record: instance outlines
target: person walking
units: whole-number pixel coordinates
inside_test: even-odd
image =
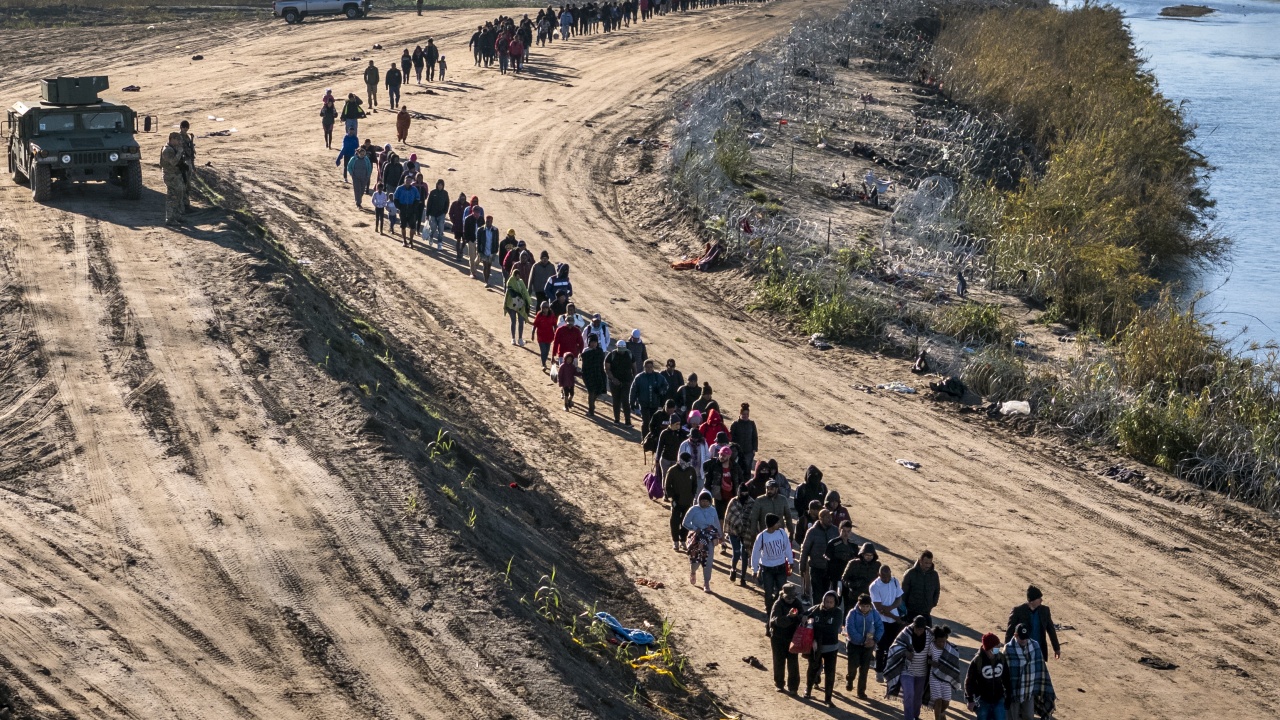
[[[417,84],[421,86],[422,82],[423,73],[425,62],[425,57],[422,45],[417,45],[412,54],[412,62]],[[405,81],[409,80],[406,76]]]
[[[165,224],[171,226],[180,225],[184,220],[183,198],[186,191],[186,176],[183,169],[186,162],[181,134],[177,132],[171,132],[160,156],[160,163],[163,179],[166,189]]]
[[[698,496],[696,505],[690,508],[686,514],[682,524],[684,528],[692,532],[687,542],[690,565],[690,583],[697,586],[696,576],[699,566],[702,570],[703,578],[702,586],[705,593],[711,593],[710,583],[713,567],[714,546],[723,544],[720,520],[712,504],[712,496],[704,489]]]
[[[615,424],[622,424],[623,417],[627,426],[631,426],[631,404],[629,400],[629,393],[635,373],[632,358],[625,341],[618,340],[614,349],[606,355],[605,362],[606,371],[608,375],[612,399],[614,420]],[[576,332],[576,328],[570,325],[568,330]]]
[[[804,481],[797,490],[795,497],[795,507],[798,515],[802,515],[808,510],[810,501],[817,500],[820,505],[824,503],[827,495],[827,488],[822,481],[823,473],[816,466],[810,465],[805,474]]]
[[[412,119],[409,110],[406,106],[401,106],[396,118],[396,131],[397,141],[401,143],[406,143]]]
[[[358,138],[353,130],[348,130],[343,139],[343,143],[335,163],[338,166],[342,168],[344,183],[349,181],[349,170],[348,166],[351,159],[355,157],[355,153],[359,146]]]
[[[333,130],[338,114],[336,103],[332,101],[332,97],[330,95],[330,101],[323,103],[320,113],[322,128],[326,149],[332,149]]]
[[[705,439],[706,437],[709,441],[714,440],[717,444],[721,444],[721,435],[723,434],[723,444],[727,445],[729,441],[728,431],[718,410],[712,410],[706,414],[706,419],[699,427]]]
[[[847,565],[857,554],[859,549],[852,536],[852,523],[848,520],[844,520],[837,525],[839,535],[828,543],[825,552],[827,564],[826,574],[830,588],[837,589],[841,587],[840,583]],[[851,607],[842,597],[841,601],[843,607]]]
[[[372,109],[377,107],[377,95],[378,87],[381,77],[374,60],[370,60],[368,65],[365,70],[363,75],[366,86],[367,94],[367,106]]]
[[[587,326],[583,328],[584,338],[590,335],[594,335],[598,338],[601,348],[607,348],[612,347],[609,325],[603,321],[600,313],[595,313]]]
[[[573,400],[578,372],[575,353],[569,352],[561,356],[557,372],[556,381],[561,389],[565,411],[570,411],[573,406]]]
[[[1007,720],[1032,720],[1037,713],[1041,718],[1051,718],[1056,704],[1056,697],[1049,676],[1044,652],[1034,638],[1031,629],[1020,623],[1013,632],[1014,637],[1005,645],[1004,654],[1008,662],[1012,690],[1006,702]]]
[[[729,502],[737,493],[737,488],[742,484],[742,478],[737,465],[732,460],[733,453],[732,448],[725,446],[713,452],[703,466],[704,487],[711,493],[715,503],[718,515],[723,519]]]
[[[828,545],[840,537],[840,530],[832,524],[830,512],[824,508],[819,512],[818,522],[807,531],[804,537],[800,561],[801,576],[808,578],[810,591],[813,597],[820,597],[835,585],[835,579],[829,576],[826,552]]]
[[[663,477],[664,498],[670,502],[670,529],[674,552],[681,552],[684,548],[688,532],[683,525],[684,518],[693,504],[697,491],[697,476],[688,453],[682,453],[675,464],[668,468]]]
[[[841,579],[841,584],[844,590],[846,607],[851,607],[861,594],[869,592],[870,584],[879,578],[881,565],[874,544],[870,542],[864,542],[858,552],[857,556],[851,559],[845,566]]]
[[[892,569],[887,565],[881,565],[879,577],[869,585],[868,592],[885,628],[885,632],[881,642],[877,649],[876,662],[877,682],[883,682],[886,663],[890,647],[903,627],[902,591],[898,580],[892,576]]]
[[[849,511],[842,504],[839,492],[831,489],[828,493],[824,502],[824,506],[832,513],[832,523],[838,526],[843,521],[851,521],[851,517]]]
[[[786,583],[795,559],[791,539],[787,531],[781,527],[781,517],[771,513],[766,515],[764,531],[756,535],[749,557],[752,571],[763,591],[765,610],[769,611],[777,601],[780,588]],[[771,633],[773,628],[767,625],[766,634]]]
[[[704,481],[703,468],[710,456],[708,447],[697,428],[689,430],[688,436],[680,447],[681,454],[686,452],[691,455],[693,464],[698,477],[699,487],[702,487]]]
[[[552,357],[558,357],[565,353],[572,353],[576,356],[583,352],[582,336],[575,327],[570,324],[566,324],[558,327],[554,332],[552,350]],[[605,357],[606,370],[608,370],[608,356]]]
[[[485,216],[478,211],[473,199],[473,203],[465,217],[463,241],[466,249],[469,277],[475,277],[478,271],[477,262],[477,245],[485,224]]]
[[[355,154],[348,163],[346,170],[350,177],[357,208],[362,208],[363,198],[368,192],[373,172],[373,164],[362,146],[356,149]]]
[[[814,630],[813,646],[809,658],[805,699],[811,698],[813,689],[822,679],[825,706],[833,707],[832,693],[834,687],[837,656],[839,648],[839,633],[844,624],[836,591],[827,591],[821,598],[820,602],[809,609],[807,613]]]
[[[544,286],[543,291],[547,299],[554,302],[559,294],[563,294],[566,302],[572,298],[573,294],[572,284],[569,277],[570,267],[568,263],[560,263],[556,268],[555,275],[548,279]]]
[[[888,651],[884,673],[888,696],[900,693],[904,710],[904,720],[919,720],[921,708],[928,685],[929,671],[929,648],[933,643],[933,633],[924,617],[917,617],[910,625],[899,632]]]
[[[680,444],[684,441],[686,434],[682,428],[682,423],[677,413],[671,413],[658,436],[658,440],[654,450],[655,462],[661,477],[665,477],[667,471],[678,459]]]
[[[587,417],[595,417],[595,401],[607,391],[607,383],[604,365],[605,354],[596,336],[588,336],[585,349],[581,357],[583,382],[588,394]],[[518,279],[517,275],[513,273],[512,277]]]
[[[460,192],[458,198],[449,206],[448,215],[455,241],[456,261],[460,263],[463,257],[463,248],[464,212],[469,206],[465,193]]]
[[[433,38],[428,38],[426,47],[423,50],[428,82],[434,82],[436,78],[436,67],[443,59],[438,48],[434,43]],[[440,82],[444,80],[442,68],[440,76]]]
[[[434,237],[437,252],[442,252],[446,217],[450,210],[449,194],[445,188],[445,183],[444,179],[438,179],[434,188],[430,192],[426,200],[425,210],[427,222],[424,227],[423,241],[429,246],[429,239]],[[528,289],[526,283],[526,295]]]
[[[548,302],[544,301],[540,303],[538,312],[534,318],[533,322],[535,338],[539,346],[540,359],[543,372],[549,371],[547,365],[556,330],[556,317]]]
[[[683,374],[676,367],[676,360],[670,357],[665,364],[665,368],[661,373],[666,381],[668,386],[667,399],[676,401],[677,409],[683,411],[679,404],[678,395],[681,387],[685,382]]]
[[[412,67],[412,56],[408,48],[405,48],[400,59],[401,78],[403,82],[408,82],[411,77]]]
[[[676,399],[682,413],[686,415],[693,409],[693,405],[700,396],[701,390],[698,381],[698,377],[696,373],[690,373],[686,379],[686,383],[678,388]]]
[[[714,410],[719,411],[719,404],[713,397],[713,390],[709,382],[703,382],[699,395],[692,403],[691,407],[704,415],[708,414],[710,410]]]
[[[545,250],[540,253],[539,261],[533,265],[529,284],[539,304],[550,301],[554,298],[546,296],[546,285],[556,274],[556,267],[549,259],[549,253]],[[602,348],[611,348],[610,344],[602,341]]]
[[[438,71],[438,81],[444,83],[447,69],[446,59],[444,55],[440,55],[437,65]]]
[[[951,630],[949,626],[933,627],[932,641],[927,648],[928,658],[928,683],[927,694],[929,705],[933,710],[934,720],[945,720],[947,711],[955,691],[961,688],[961,668],[958,650],[949,641]]]
[[[1005,637],[1006,642],[1013,638],[1014,631],[1018,625],[1024,625],[1031,633],[1031,639],[1035,641],[1042,654],[1046,646],[1046,637],[1052,645],[1054,659],[1060,659],[1060,647],[1049,607],[1043,604],[1043,593],[1034,585],[1028,587],[1026,594],[1027,602],[1012,609],[1009,616]]]
[[[771,478],[764,481],[764,494],[756,499],[751,512],[752,534],[762,532],[765,528],[765,519],[770,514],[776,515],[785,522],[785,527],[789,535],[794,533],[794,520],[790,500],[782,495],[779,483]]]
[[[730,500],[726,509],[724,528],[729,539],[732,551],[730,583],[740,579],[741,586],[745,587],[749,568],[749,555],[754,542],[754,536],[751,531],[750,516],[755,500],[750,496],[746,483],[741,483],[736,496]]]
[[[800,602],[798,585],[787,582],[781,586],[780,595],[768,609],[766,623],[771,646],[774,681],[777,692],[789,692],[793,695],[797,694],[800,680],[798,654],[790,651],[790,646],[796,630],[806,621],[805,606]]]
[[[403,247],[413,247],[414,238],[411,229],[414,206],[420,199],[419,193],[414,183],[414,179],[406,174],[403,179],[403,183],[397,188],[393,195],[393,201],[401,216],[400,231]]]
[[[965,680],[965,699],[968,709],[976,714],[976,720],[1007,720],[1006,701],[1012,696],[1013,690],[1007,658],[1000,651],[1000,640],[994,633],[988,633],[982,636],[980,651],[970,663]]]
[[[877,647],[884,633],[884,625],[878,614],[874,610],[870,596],[865,592],[861,592],[857,597],[845,620],[844,629],[846,636],[846,650],[848,665],[845,689],[848,693],[852,691],[856,676],[857,680],[857,698],[867,700],[866,688],[870,669]]]
[[[631,333],[627,342],[629,350],[637,367],[641,367],[648,359],[647,348],[641,337],[641,333],[640,329],[636,328]]]
[[[940,593],[940,578],[934,566],[932,551],[924,550],[914,565],[904,575],[902,581],[903,598],[906,617],[924,616],[932,626],[932,611],[938,604]]]
[[[641,439],[648,437],[651,429],[650,425],[652,418],[663,404],[666,396],[667,386],[665,378],[656,371],[656,365],[652,359],[647,359],[642,361],[643,370],[632,381],[628,394],[629,402],[639,405],[642,425],[641,430]],[[628,344],[628,351],[635,355],[632,347]]]
[[[390,109],[395,110],[399,103],[401,89],[406,73],[403,73],[400,68],[393,64],[386,70],[385,79],[385,83],[387,90]]]
[[[512,344],[522,347],[525,345],[523,336],[525,322],[532,304],[532,300],[522,279],[513,275],[506,283],[504,302],[504,311],[510,319],[510,325]]]
[[[740,405],[739,417],[729,426],[729,432],[732,442],[738,447],[741,454],[740,462],[745,472],[750,472],[755,466],[755,455],[758,449],[758,437],[756,425],[750,418],[750,404],[745,402]]]
[[[378,183],[375,191],[372,196],[372,202],[375,214],[375,231],[380,234],[384,233],[384,228],[386,209],[391,202],[391,197],[385,190],[385,185],[382,183]]]
[[[339,119],[344,122],[344,128],[345,132],[355,134],[358,130],[358,121],[366,116],[361,100],[353,93],[349,93],[347,99],[344,103]],[[376,74],[376,68],[374,70]]]

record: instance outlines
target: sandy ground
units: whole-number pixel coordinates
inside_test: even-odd
[[[529,75],[511,78],[473,68],[464,43],[486,11],[323,22],[133,32],[132,52],[106,66],[87,55],[32,57],[0,82],[4,103],[31,95],[40,76],[103,71],[144,91],[124,98],[169,123],[190,116],[198,134],[235,126],[234,136],[200,140],[201,161],[285,247],[352,308],[400,339],[419,364],[456,384],[438,389],[442,399],[464,396],[493,443],[476,451],[526,463],[544,492],[601,529],[584,543],[609,550],[630,576],[660,579],[667,588],[641,592],[676,628],[678,641],[709,690],[745,717],[892,717],[894,703],[840,698],[832,711],[776,695],[768,674],[742,663],[751,654],[767,661],[760,592],[715,577],[711,596],[687,585],[687,564],[668,547],[665,509],[644,499],[637,432],[554,409],[559,394],[538,369],[535,346],[511,347],[498,292],[484,289],[451,259],[373,233],[371,213],[357,211],[321,140],[316,112],[323,88],[357,91],[366,60],[391,63],[401,46],[433,34],[450,60],[449,83],[405,89],[406,104],[433,117],[413,124],[409,146],[452,191],[479,195],[498,223],[571,265],[578,306],[603,313],[617,331],[641,327],[654,357],[672,357],[713,384],[724,407],[751,401],[763,448],[794,479],[815,463],[852,510],[857,536],[874,540],[899,576],[922,548],[936,552],[944,586],[937,616],[954,627],[968,659],[981,633],[998,628],[1031,581],[1041,586],[1062,628],[1063,660],[1051,662],[1062,718],[1270,717],[1280,713],[1274,629],[1277,554],[1271,526],[1194,493],[1174,493],[1176,502],[1096,476],[1104,455],[1018,434],[914,397],[859,392],[853,386],[909,378],[904,362],[842,350],[821,354],[722,300],[713,283],[671,271],[644,219],[666,200],[653,183],[614,187],[609,179],[630,173],[620,140],[659,128],[675,92],[721,67],[806,12],[839,3],[780,0],[765,6],[722,8],[537,51]],[[581,666],[551,657],[510,668],[514,658],[539,654],[501,637],[520,633],[519,619],[499,618],[481,638],[457,628],[473,620],[454,608],[467,567],[441,546],[433,596],[411,578],[422,568],[377,523],[377,493],[398,493],[391,474],[415,470],[382,462],[341,414],[280,406],[279,396],[316,400],[315,369],[289,362],[248,368],[248,341],[220,342],[219,328],[248,338],[299,299],[250,303],[270,278],[235,286],[250,260],[217,210],[203,210],[181,233],[163,228],[160,192],[129,205],[103,187],[65,193],[49,206],[32,206],[26,188],[0,183],[0,221],[9,287],[23,289],[22,304],[6,303],[5,478],[0,514],[0,665],[29,702],[48,715],[122,717],[625,717]],[[488,528],[532,566],[566,560],[558,542],[519,530],[555,520],[548,506],[531,506]],[[293,419],[323,426],[348,443],[319,453]],[[361,125],[380,144],[393,138],[393,115],[379,112]],[[821,431],[825,422],[845,422],[863,433],[848,438]],[[1153,655],[1180,665],[1162,673],[1136,662]],[[424,522],[418,548],[448,543]],[[149,189],[163,188],[154,163],[144,173]],[[143,150],[158,158],[160,137],[150,136]],[[895,464],[898,457],[922,463],[916,473]]]

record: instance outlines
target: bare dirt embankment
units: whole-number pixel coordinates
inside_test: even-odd
[[[644,499],[635,432],[554,409],[556,396],[530,349],[508,345],[500,295],[484,290],[451,260],[372,233],[372,216],[357,211],[320,138],[315,106],[325,87],[356,91],[367,59],[389,64],[404,44],[433,34],[450,59],[450,82],[405,91],[408,106],[431,117],[413,124],[409,146],[452,191],[480,195],[499,224],[574,266],[575,297],[621,330],[641,327],[656,357],[672,356],[718,388],[723,405],[752,401],[764,449],[792,478],[816,462],[853,511],[858,535],[875,540],[899,574],[922,547],[935,550],[944,579],[939,616],[956,627],[967,658],[979,633],[998,627],[1029,581],[1041,585],[1063,629],[1064,660],[1052,663],[1063,717],[1171,717],[1276,714],[1275,547],[1263,524],[1247,528],[1198,495],[1161,499],[1095,474],[1110,458],[1047,441],[989,432],[980,420],[942,411],[919,399],[853,389],[907,376],[904,363],[855,352],[819,353],[741,311],[701,278],[671,273],[656,243],[676,225],[632,223],[632,208],[672,207],[658,183],[612,186],[611,178],[659,176],[663,157],[651,157],[647,173],[622,138],[660,133],[673,94],[786,26],[813,3],[784,0],[764,6],[726,7],[538,51],[528,76],[504,77],[471,68],[465,39],[486,13],[446,12],[425,17],[174,29],[105,69],[92,54],[37,59],[0,83],[5,101],[29,96],[39,75],[101,71],[144,90],[128,100],[170,122],[191,116],[198,134],[234,125],[236,134],[199,141],[214,200],[237,214],[206,208],[183,233],[162,229],[159,193],[129,207],[103,187],[63,195],[48,207],[32,206],[25,188],[0,184],[0,223],[21,303],[4,305],[5,341],[29,344],[6,387],[4,421],[25,422],[0,459],[21,471],[3,480],[0,555],[13,570],[0,579],[0,655],[9,684],[44,715],[130,717],[631,717],[626,674],[581,652],[511,599],[555,565],[564,590],[634,622],[666,615],[709,690],[753,718],[827,715],[775,694],[766,675],[740,659],[767,656],[758,590],[729,587],[719,572],[708,597],[686,585],[687,566],[668,549],[664,509]],[[446,426],[459,442],[451,466],[430,459],[426,446]],[[836,715],[889,717],[889,702],[853,703],[841,696]],[[361,125],[379,144],[394,137],[392,115],[378,112]],[[642,590],[649,609],[630,587],[638,576],[664,581],[664,590]],[[850,437],[821,432],[824,422],[845,422],[863,433]],[[1181,666],[1162,673],[1136,663],[1154,655]],[[516,590],[506,590],[501,571],[513,555]],[[894,463],[900,457],[922,463],[914,474]],[[148,188],[162,187],[155,166],[147,168]]]

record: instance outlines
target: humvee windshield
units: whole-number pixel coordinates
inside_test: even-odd
[[[39,122],[39,130],[42,132],[66,132],[75,130],[75,114],[54,114],[52,115],[41,115]]]
[[[82,115],[82,120],[85,130],[105,130],[124,129],[123,124],[123,117],[121,113],[117,112],[102,112],[100,113],[87,113]]]

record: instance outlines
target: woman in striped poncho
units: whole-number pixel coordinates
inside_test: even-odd
[[[940,712],[933,698],[950,703],[952,689],[960,683],[960,663],[957,650],[947,640],[950,633],[949,628],[930,628],[924,616],[918,616],[913,623],[899,633],[888,653],[884,673],[889,697],[901,694],[905,720],[918,720],[921,707],[935,706],[935,718],[943,718],[946,704]],[[939,645],[938,633],[942,636]]]

